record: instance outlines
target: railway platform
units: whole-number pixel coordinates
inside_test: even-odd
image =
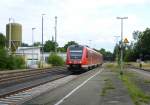
[[[49,91],[37,97],[36,97],[29,101],[24,103],[23,105],[134,105],[127,91],[122,82],[118,78],[116,75],[116,74],[105,68],[97,68],[95,69],[82,74],[76,76],[76,78],[65,84],[55,89]]]

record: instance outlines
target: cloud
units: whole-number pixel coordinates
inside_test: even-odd
[[[65,3],[61,2],[64,7],[68,8],[68,11],[72,10],[70,9],[77,11],[75,10],[86,9],[90,9],[88,10],[95,8],[103,6],[109,6],[124,5],[128,5],[132,4],[130,5],[135,4],[133,5],[138,4],[144,4],[149,2],[149,0],[63,0]],[[63,1],[61,0],[55,0],[59,3],[61,1]]]
[[[92,45],[99,49],[99,48],[104,47],[107,49],[111,49],[115,45],[114,36],[119,35],[120,35],[120,21],[116,19],[116,16],[127,16],[130,18],[124,21],[124,37],[128,37],[131,41],[132,39],[132,32],[140,27],[142,27],[139,29],[143,29],[141,18],[138,13],[135,13],[136,10],[132,10],[131,6],[132,7],[139,7],[144,6],[149,3],[150,3],[149,0],[42,0],[44,1],[38,0],[3,0],[0,4],[0,12],[4,14],[0,17],[1,22],[0,27],[0,28],[3,33],[5,33],[5,24],[8,23],[8,18],[11,16],[18,22],[22,24],[23,28],[23,41],[27,43],[31,43],[31,31],[32,27],[36,27],[36,30],[34,32],[35,35],[34,40],[37,41],[41,41],[41,14],[43,13],[47,13],[44,17],[44,40],[52,39],[51,38],[53,34],[54,36],[54,16],[58,16],[58,42],[60,46],[63,46],[67,41],[74,40],[82,44],[89,44],[89,40],[93,40]],[[127,7],[129,7],[128,11],[127,12]]]

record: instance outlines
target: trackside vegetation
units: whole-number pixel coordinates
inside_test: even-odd
[[[52,53],[48,58],[48,63],[51,64],[53,65],[51,66],[63,66],[65,64],[63,58],[56,54],[57,53]]]
[[[131,75],[127,74],[123,75],[121,79],[127,88],[130,95],[135,105],[141,105],[143,103],[147,104],[150,100],[150,95],[149,95],[145,93],[137,86],[136,85],[130,78]]]
[[[0,49],[0,70],[9,70],[7,69],[12,70],[17,69],[21,69],[25,68],[25,59],[23,57],[14,55],[9,55],[5,49]]]
[[[108,63],[107,65],[106,63],[106,67],[112,70],[112,71],[117,73],[119,78],[123,83],[127,89],[129,93],[129,94],[133,101],[135,105],[141,105],[146,104],[150,102],[150,95],[145,93],[140,87],[139,89],[139,87],[133,79],[134,78],[136,78],[136,75],[130,72],[126,71],[124,71],[123,75],[120,75],[119,72],[119,66],[116,66],[118,65],[112,63]],[[143,82],[148,83],[150,82],[147,80],[143,80]]]
[[[150,49],[149,51],[150,47],[150,28],[147,28],[143,31],[134,31],[133,34],[134,41],[133,41],[127,45],[124,45],[123,49],[124,55],[123,57],[124,61],[129,62],[134,61],[134,63],[137,59],[141,59],[143,61],[149,61],[150,59]],[[115,58],[119,60],[120,58],[120,49],[121,49],[120,47],[121,43],[120,43],[116,44],[116,45],[114,49],[114,54]]]

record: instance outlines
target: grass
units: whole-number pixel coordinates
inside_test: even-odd
[[[150,62],[142,62],[142,69],[150,70]],[[125,64],[130,64],[138,68],[140,67],[139,64],[140,63],[134,62],[129,62]]]
[[[101,93],[101,96],[105,96],[108,92],[110,90],[115,89],[111,80],[107,78],[107,79],[104,80],[105,82],[104,86]]]
[[[110,68],[110,69],[116,67],[118,65],[115,63],[105,63],[105,67]]]
[[[135,105],[142,105],[140,104],[144,103],[146,104],[150,102],[150,95],[144,93],[135,83],[131,78],[137,78],[137,75],[134,74],[130,72],[124,72],[122,76],[119,75],[119,77],[123,82],[126,87],[127,87],[129,95],[130,95]],[[106,95],[107,91],[111,89],[113,89],[113,85],[112,87],[111,81],[106,79],[105,82],[106,80],[105,87],[103,89],[101,94],[102,96]],[[106,66],[109,70],[110,69],[112,70],[110,71],[119,72],[119,66],[115,65],[117,64],[109,63],[111,64],[106,64],[105,68]],[[148,80],[144,80],[144,83],[150,83],[150,81]],[[134,65],[139,66],[137,63],[134,63]],[[150,67],[148,65],[144,65],[144,67],[146,66]],[[110,83],[106,82],[109,81]]]
[[[113,72],[117,72],[115,71],[119,72],[119,68],[118,70],[119,67],[117,63],[106,63],[105,66],[107,68]]]
[[[150,80],[144,80],[144,83],[149,84],[150,84]]]
[[[131,73],[130,75],[128,74],[124,74],[121,79],[127,88],[130,95],[135,105],[141,105],[141,103],[148,103],[150,100],[150,95],[145,94],[139,87],[138,89],[138,85],[137,87],[134,82],[130,79]]]

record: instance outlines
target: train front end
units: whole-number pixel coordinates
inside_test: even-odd
[[[84,53],[84,46],[78,45],[73,45],[69,47],[68,47],[67,51],[67,55],[66,64],[69,70],[72,71],[76,71],[80,70],[84,61],[83,62],[84,58],[83,60],[84,56],[83,57]]]

